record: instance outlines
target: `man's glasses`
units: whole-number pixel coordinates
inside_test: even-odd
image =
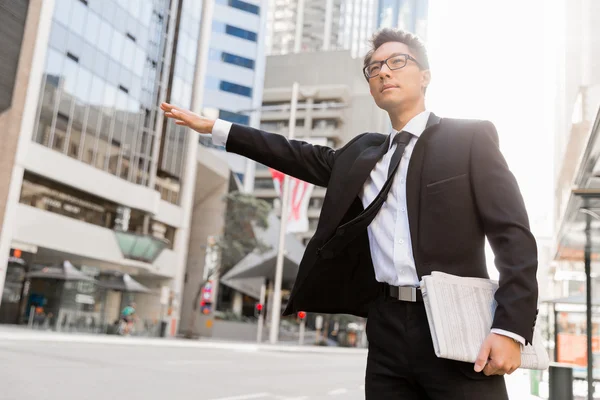
[[[385,63],[390,70],[396,70],[405,67],[408,61],[409,60],[413,61],[422,70],[421,64],[413,57],[407,54],[397,54],[386,59],[382,61],[373,62],[366,66],[363,71],[364,75],[368,79],[378,76],[384,63]]]

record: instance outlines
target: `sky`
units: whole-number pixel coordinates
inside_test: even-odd
[[[526,204],[532,231],[537,238],[552,238],[554,226],[554,140],[556,132],[554,114],[557,87],[556,68],[563,41],[561,34],[561,0],[430,0],[429,27],[427,42],[432,73],[432,82],[428,90],[427,108],[443,117],[487,119],[493,122],[498,130],[501,150],[518,182]],[[491,279],[498,279],[498,273],[494,266],[494,256],[488,244],[486,249],[488,269]]]
[[[554,138],[553,109],[555,105],[556,81],[555,77],[556,55],[560,50],[559,23],[559,0],[430,0],[429,29],[427,42],[432,72],[432,82],[428,92],[427,108],[441,116],[452,117],[486,119],[494,123],[499,133],[501,149],[519,184],[525,200],[534,234],[541,236],[551,236],[553,227]]]

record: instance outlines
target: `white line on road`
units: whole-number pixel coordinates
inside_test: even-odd
[[[338,395],[343,394],[348,392],[348,390],[344,388],[339,388],[341,389],[335,389],[328,392],[328,395]]]
[[[231,397],[218,398],[210,399],[213,400],[241,400],[258,399],[258,398],[270,396],[270,394],[268,393],[254,393],[256,394],[251,394],[235,396]]]
[[[293,397],[288,397],[280,396],[276,398],[279,400],[307,400],[308,398],[307,396]]]
[[[166,362],[167,364],[172,365],[202,365],[206,364],[210,365],[219,364],[227,364],[231,362],[232,361],[222,360],[209,360],[204,359],[200,360],[171,360]]]

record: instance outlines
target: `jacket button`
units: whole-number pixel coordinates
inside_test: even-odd
[[[343,236],[345,232],[346,231],[342,228],[343,229],[338,229],[338,234],[339,236]]]

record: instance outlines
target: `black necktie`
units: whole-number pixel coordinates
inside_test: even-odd
[[[368,226],[373,220],[381,208],[387,197],[392,186],[394,175],[397,170],[406,147],[413,135],[408,132],[403,131],[394,136],[392,143],[396,143],[396,148],[392,156],[388,170],[388,177],[379,193],[369,206],[354,219],[345,224],[344,228],[349,227],[353,231],[357,233]]]
[[[388,170],[388,180],[393,175],[399,164],[404,152],[407,145],[410,142],[412,135],[411,133],[405,131],[401,131],[393,137],[392,143],[396,143],[397,146],[392,156]]]
[[[355,218],[339,227],[335,236],[320,250],[324,250],[327,246],[327,251],[335,254],[348,243],[355,239],[359,234],[365,230],[379,212],[385,201],[393,183],[395,173],[397,170],[406,147],[413,135],[408,132],[402,131],[393,138],[392,143],[396,143],[396,148],[392,156],[388,170],[387,179],[379,193],[369,206],[365,209]]]

